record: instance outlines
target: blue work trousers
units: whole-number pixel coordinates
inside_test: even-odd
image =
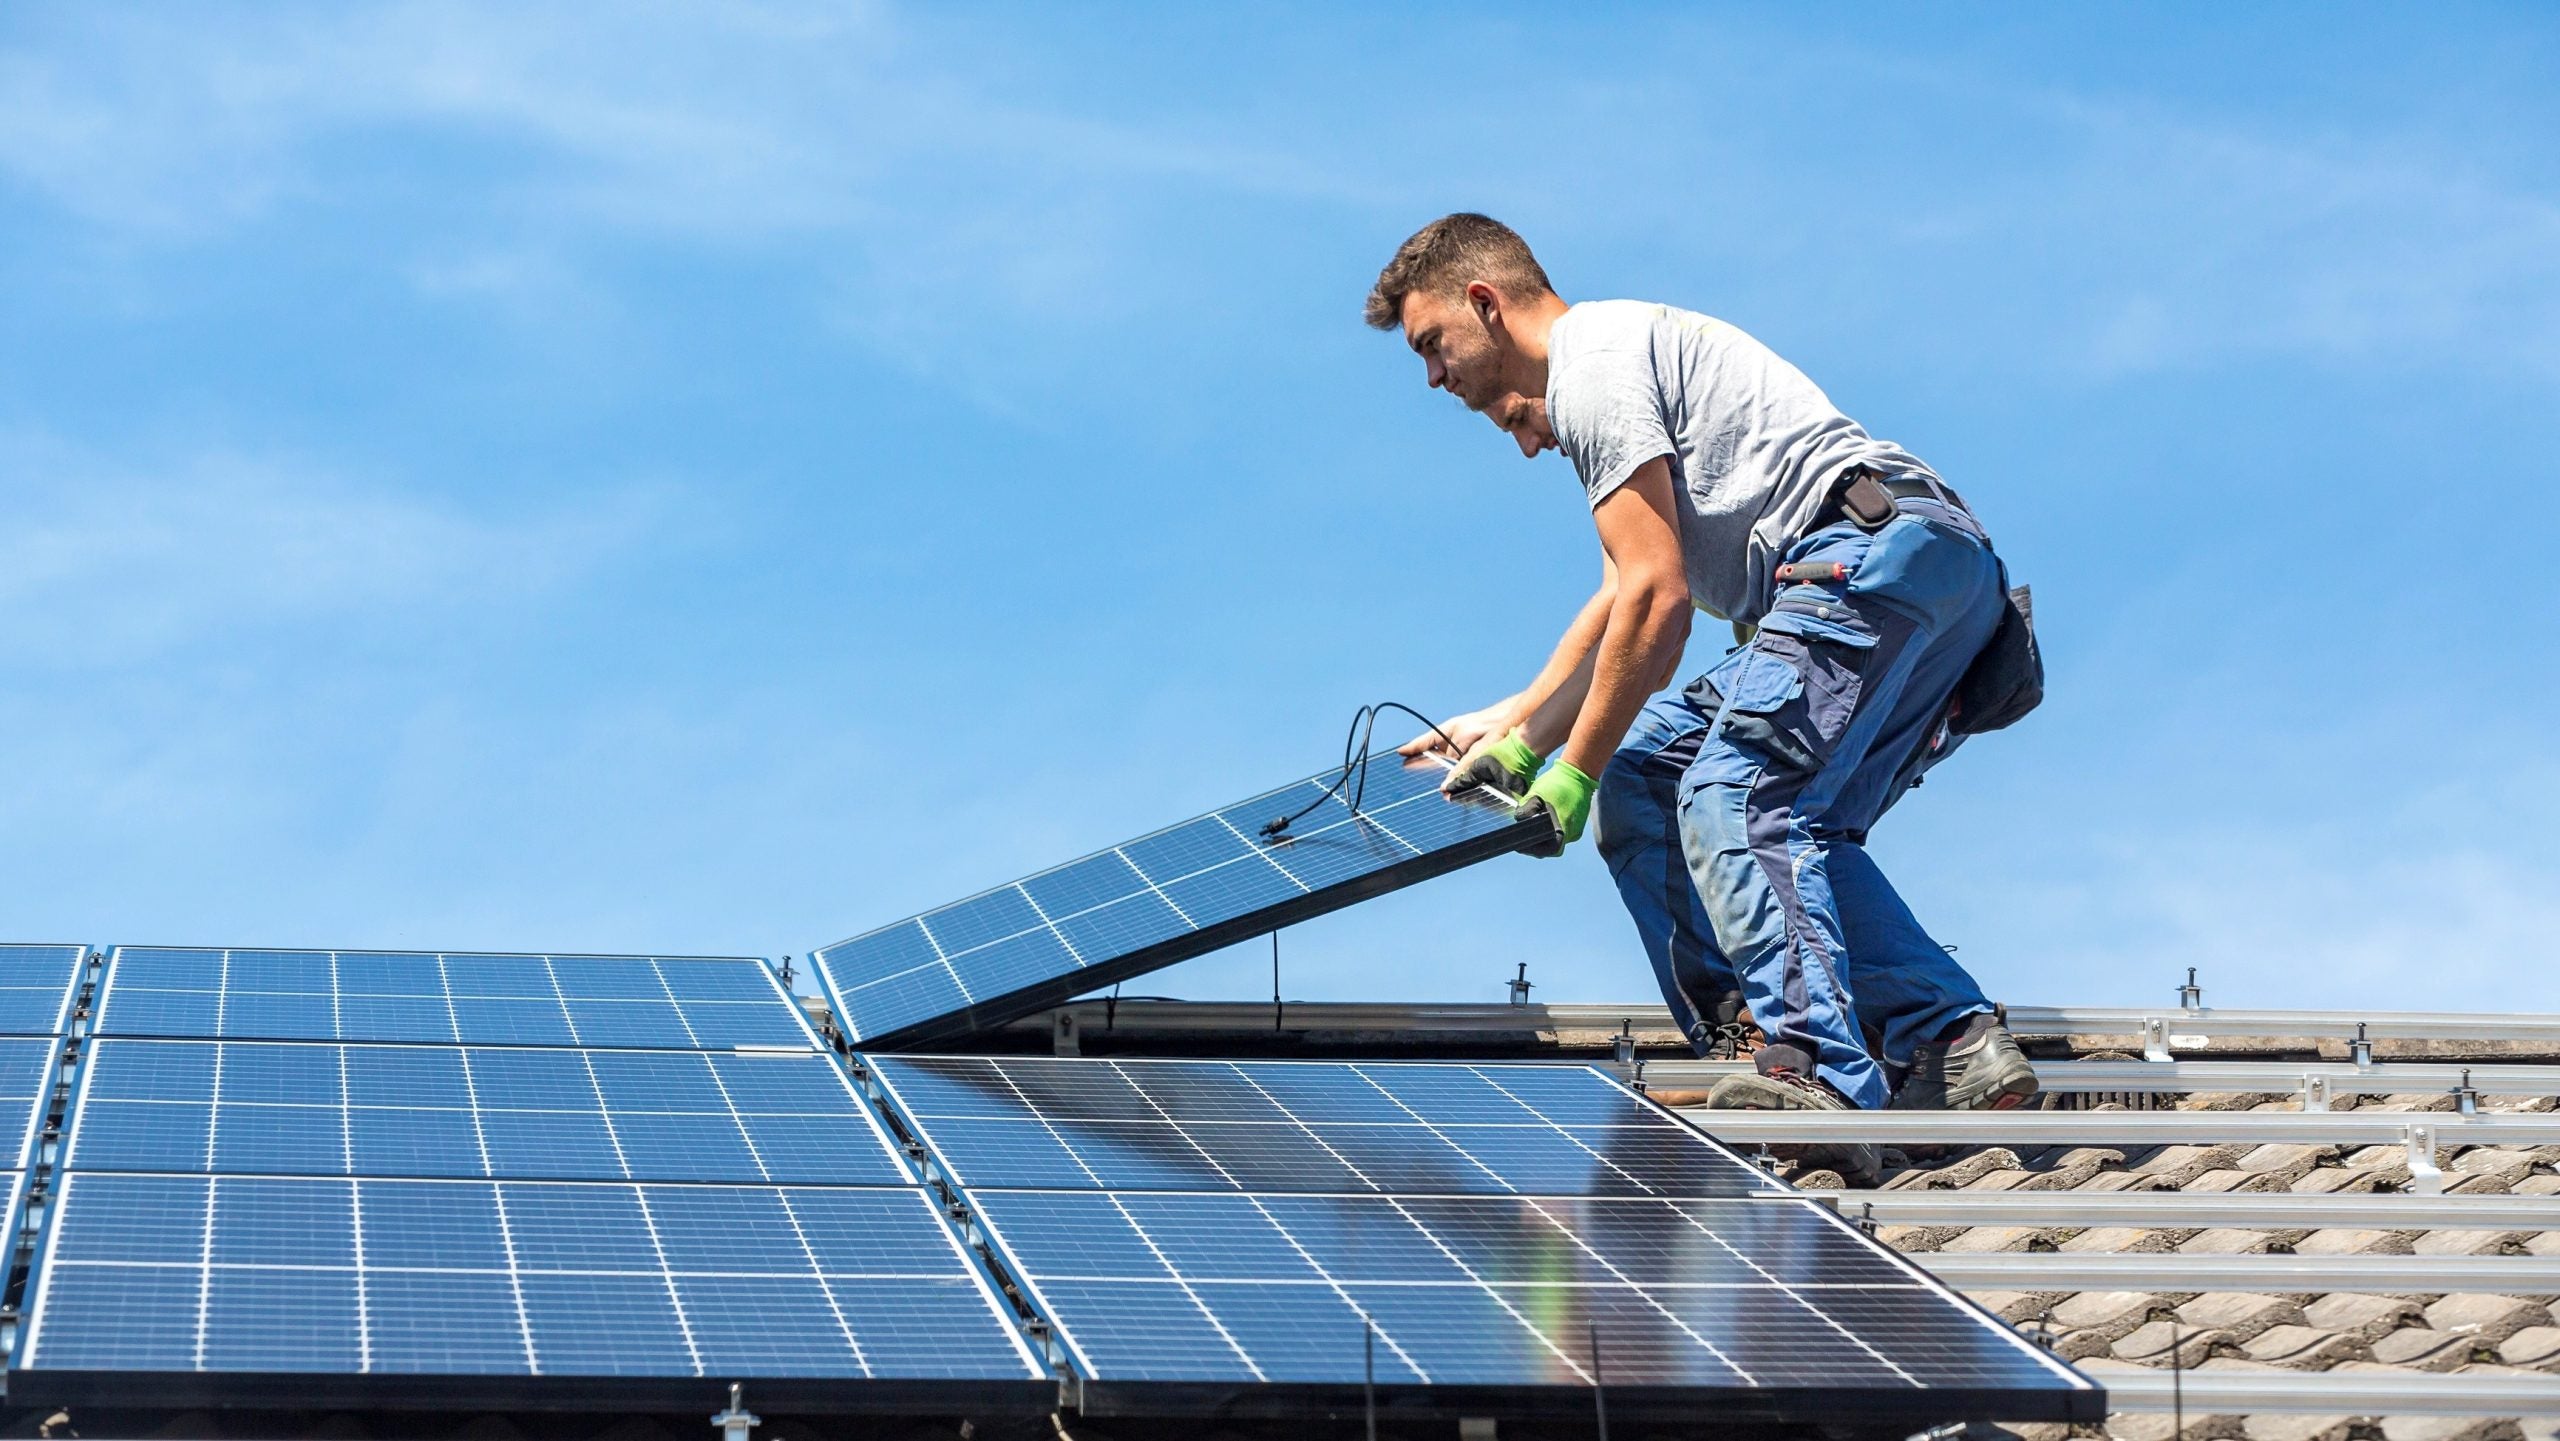
[[[1784,584],[1755,636],[1684,692],[1651,701],[1600,780],[1598,840],[1676,1017],[1704,1050],[1716,996],[1738,987],[1753,1019],[1772,1044],[1793,1047],[1838,1091],[1863,1108],[1885,1104],[1888,1081],[1861,1035],[1862,1016],[1896,1066],[1969,1015],[1992,1009],[1973,980],[1921,926],[1870,859],[1862,842],[1876,818],[1961,739],[1944,731],[1943,714],[1956,684],[2003,614],[2005,576],[1983,533],[1967,514],[1933,499],[1902,500],[1896,517],[1873,534],[1843,520],[1801,539],[1784,560],[1841,567],[1841,577]]]

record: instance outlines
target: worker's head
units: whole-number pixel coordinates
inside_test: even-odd
[[[1380,330],[1399,329],[1425,365],[1427,384],[1451,394],[1510,434],[1528,456],[1554,444],[1544,405],[1548,327],[1565,308],[1527,244],[1512,229],[1484,215],[1462,212],[1435,220],[1407,239],[1382,271],[1365,304],[1366,323]]]

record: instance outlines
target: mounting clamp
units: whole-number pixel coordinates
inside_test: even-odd
[[[2445,1178],[2436,1161],[2436,1127],[2428,1122],[2413,1122],[2404,1130],[2406,1157],[2411,1174],[2408,1193],[2422,1195],[2443,1195],[2445,1187]]]

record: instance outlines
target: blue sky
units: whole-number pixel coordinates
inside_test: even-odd
[[[2545,6],[1736,8],[933,9],[772,3],[549,6],[10,6],[0,30],[0,928],[26,940],[796,953],[1315,769],[1363,700],[1463,710],[1523,681],[1596,571],[1596,544],[1564,461],[1527,462],[1357,318],[1375,268],[1421,220],[1476,207],[1522,228],[1569,299],[1634,296],[1703,308],[1752,330],[1974,498],[2039,605],[2053,692],[2032,722],[1971,747],[1880,828],[1874,848],[1923,916],[2002,997],[2026,1003],[2162,1001],[2192,963],[2221,1004],[2560,1009],[2552,502],[2560,354],[2560,18]],[[1292,996],[1494,1000],[1518,959],[1551,999],[1645,998],[1653,985],[1594,853],[1498,862],[1291,931]],[[1250,997],[1268,985],[1251,947],[1167,971],[1132,991]]]

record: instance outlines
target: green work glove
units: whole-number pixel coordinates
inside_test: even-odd
[[[1568,762],[1559,760],[1538,775],[1513,813],[1520,818],[1542,813],[1555,824],[1557,835],[1552,847],[1534,849],[1531,853],[1549,857],[1561,855],[1566,847],[1583,835],[1597,783],[1588,775]]]
[[[1526,795],[1538,774],[1541,759],[1516,728],[1499,739],[1480,748],[1455,769],[1443,786],[1453,794],[1475,786],[1483,786],[1515,798]]]

